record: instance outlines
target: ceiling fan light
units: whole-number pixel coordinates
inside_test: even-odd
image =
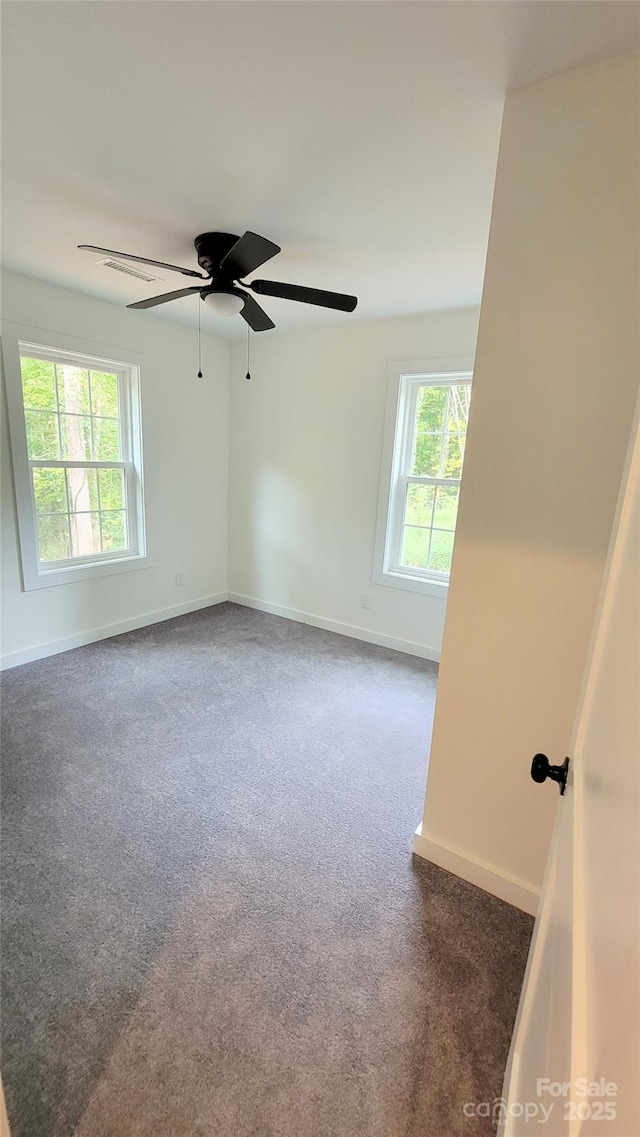
[[[207,294],[204,298],[205,302],[215,315],[225,317],[237,315],[242,311],[245,301],[244,297],[233,293],[225,292],[213,292]]]

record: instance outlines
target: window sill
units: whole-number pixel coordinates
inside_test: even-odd
[[[448,592],[449,582],[432,580],[415,576],[397,571],[376,571],[373,576],[373,580],[377,584],[415,592],[446,600]]]
[[[23,591],[29,591],[74,583],[99,577],[118,574],[130,571],[151,567],[148,556],[142,554],[138,554],[117,559],[91,564],[86,563],[75,567],[66,565],[62,568],[43,571],[28,570],[23,565]]]

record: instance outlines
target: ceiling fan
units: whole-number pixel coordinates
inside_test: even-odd
[[[78,248],[175,271],[192,278],[197,278],[206,283],[173,291],[128,305],[131,309],[147,309],[189,295],[197,293],[217,315],[226,316],[240,314],[254,332],[272,329],[276,325],[246,289],[261,295],[293,300],[351,313],[357,305],[357,298],[349,295],[284,283],[258,279],[249,283],[241,279],[281,251],[278,245],[255,233],[248,231],[242,236],[220,232],[210,232],[199,235],[194,241],[198,262],[207,275],[185,268],[146,258],[89,245],[79,245]]]

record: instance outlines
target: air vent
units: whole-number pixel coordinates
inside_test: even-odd
[[[104,266],[143,281],[150,283],[164,279],[156,276],[152,276],[138,269],[132,268],[114,259],[109,258],[96,262]]]

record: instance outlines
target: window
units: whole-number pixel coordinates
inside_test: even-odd
[[[393,429],[392,446],[382,473],[387,485],[381,501],[384,529],[380,542],[376,581],[433,592],[446,589],[450,574],[470,400],[471,374],[468,369],[448,369],[396,372],[392,377],[390,407]]]
[[[15,396],[15,382],[11,420],[24,582],[27,590],[139,566],[144,557],[144,542],[138,366],[18,341],[16,360],[7,359],[8,379],[11,363],[17,364],[19,375],[19,401]]]

